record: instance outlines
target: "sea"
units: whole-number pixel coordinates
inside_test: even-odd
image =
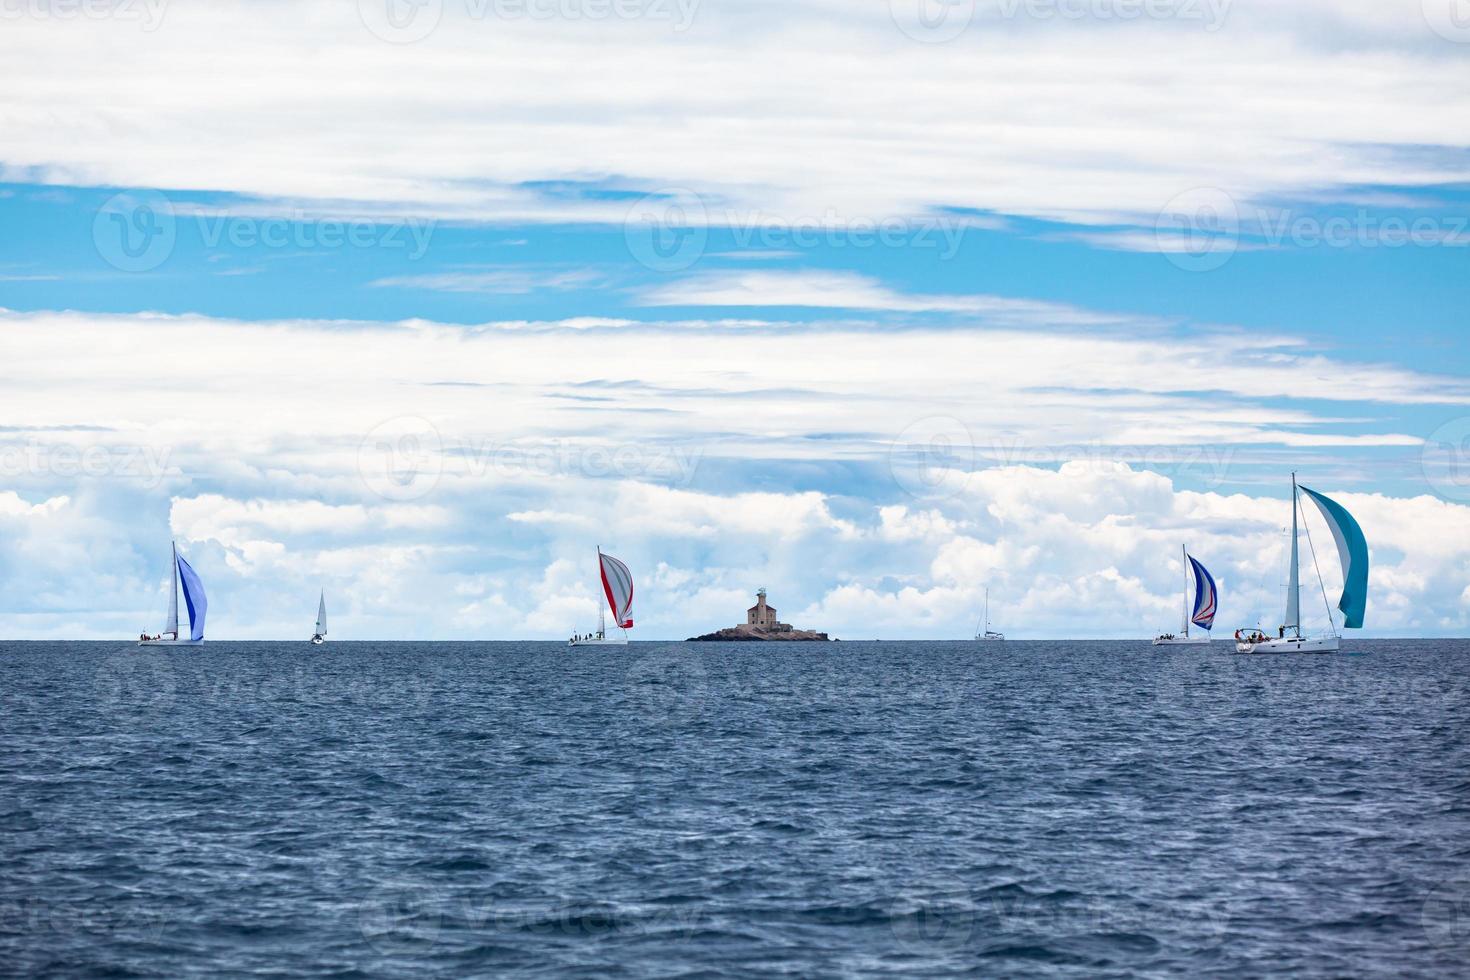
[[[190,976],[719,978],[725,977],[1467,976],[1470,962],[1470,641],[1349,641],[1339,656],[1236,657],[1227,647],[1156,649],[1143,642],[852,642],[792,644],[641,643],[605,649],[538,643],[215,642],[175,651],[118,643],[0,643],[0,973],[17,976],[186,977]]]

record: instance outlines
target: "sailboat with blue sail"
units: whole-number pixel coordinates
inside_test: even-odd
[[[1353,516],[1336,501],[1297,483],[1294,472],[1292,478],[1293,501],[1287,593],[1284,621],[1277,629],[1278,637],[1271,637],[1258,628],[1236,630],[1236,652],[1244,654],[1316,653],[1337,652],[1341,646],[1335,619],[1317,563],[1309,528],[1306,533],[1328,618],[1328,631],[1311,637],[1303,633],[1300,597],[1300,578],[1299,527],[1305,527],[1305,513],[1300,502],[1303,494],[1316,505],[1331,531],[1338,550],[1344,586],[1336,608],[1343,613],[1343,627],[1349,629],[1361,628],[1365,617],[1369,566],[1369,555],[1365,536]]]
[[[163,630],[155,636],[141,635],[139,641],[139,646],[195,646],[203,644],[205,621],[207,610],[207,597],[201,580],[192,567],[177,550],[176,543],[171,542],[172,560],[172,573],[167,621]],[[185,601],[190,629],[187,637],[180,636],[178,599],[181,590]]]
[[[1186,580],[1184,590],[1183,622],[1181,634],[1166,633],[1155,638],[1152,644],[1156,646],[1175,645],[1206,645],[1210,643],[1209,632],[1212,628],[1218,607],[1218,591],[1214,580],[1204,565],[1188,554],[1186,547],[1182,546],[1181,551],[1183,557]],[[1190,635],[1191,624],[1206,632]],[[1190,604],[1190,585],[1192,579],[1194,589],[1194,603]]]

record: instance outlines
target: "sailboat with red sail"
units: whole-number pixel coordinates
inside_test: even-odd
[[[628,641],[627,631],[634,626],[630,613],[634,590],[632,575],[627,565],[615,557],[602,553],[599,547],[597,552],[605,605],[599,603],[599,624],[595,634],[573,637],[569,642],[569,646],[610,645],[626,645]],[[607,630],[606,615],[610,610],[617,633],[609,635]]]

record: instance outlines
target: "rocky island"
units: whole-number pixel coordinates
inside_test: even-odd
[[[776,609],[766,603],[766,589],[758,590],[756,605],[747,610],[747,623],[718,630],[712,633],[688,638],[690,642],[715,641],[777,641],[781,642],[802,641],[828,642],[830,638],[826,633],[795,629],[789,624],[779,622]]]

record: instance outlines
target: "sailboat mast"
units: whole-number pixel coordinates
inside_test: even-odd
[[[985,630],[988,634],[990,630],[990,622],[988,612],[988,602],[989,590],[987,585],[985,592]]]
[[[178,598],[179,584],[177,550],[175,541],[171,541],[171,583],[168,618],[165,631],[173,634],[177,639],[178,629]]]
[[[1285,621],[1282,625],[1288,629],[1294,629],[1297,635],[1301,635],[1300,612],[1299,539],[1298,518],[1298,492],[1296,474],[1292,473],[1292,497],[1291,501],[1292,513],[1288,587]]]
[[[1190,621],[1188,596],[1189,580],[1189,573],[1187,549],[1187,545],[1181,545],[1181,554],[1185,580],[1182,610],[1183,636],[1188,639]]]

